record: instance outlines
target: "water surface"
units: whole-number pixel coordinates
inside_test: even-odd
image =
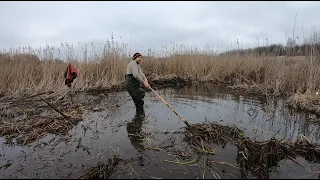
[[[217,154],[208,156],[199,156],[191,151],[187,143],[183,141],[184,134],[180,133],[185,124],[149,91],[146,95],[145,102],[146,119],[140,120],[134,120],[135,106],[126,92],[110,93],[108,97],[96,103],[96,112],[85,114],[85,120],[81,122],[70,131],[68,136],[49,135],[28,147],[15,146],[11,147],[3,143],[3,139],[0,139],[1,146],[0,155],[0,163],[9,165],[0,169],[1,178],[79,178],[88,168],[96,166],[98,162],[105,162],[114,155],[118,155],[125,161],[118,166],[110,178],[227,178],[243,178],[239,169],[215,163],[210,167],[202,163],[207,161],[226,162],[236,165],[236,160],[238,151],[236,146],[228,144],[225,148],[215,144],[214,149]],[[219,88],[207,85],[195,85],[187,87],[173,89],[157,90],[162,97],[167,100],[170,105],[190,123],[211,122],[231,126],[236,126],[244,131],[246,136],[262,141],[267,140],[274,136],[291,141],[295,141],[299,134],[303,134],[312,142],[319,143],[319,126],[311,123],[310,115],[295,113],[285,107],[283,100],[268,101],[253,97],[246,97],[229,93],[227,89]],[[271,169],[270,178],[318,178],[318,176],[311,174],[291,160],[282,160],[277,167]],[[177,152],[192,156],[190,160],[197,159],[194,163],[183,165],[173,163],[177,161],[184,161],[175,154]],[[301,157],[296,160],[312,171],[318,171],[320,164],[308,162]],[[89,101],[94,97],[83,94],[74,98],[74,102],[83,100]]]

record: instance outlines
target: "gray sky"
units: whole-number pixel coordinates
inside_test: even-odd
[[[60,45],[63,41],[76,46],[78,42],[100,44],[111,38],[112,31],[116,41],[132,45],[134,51],[143,51],[147,48],[159,47],[168,45],[172,42],[201,48],[210,43],[212,48],[231,49],[231,44],[236,48],[235,38],[239,38],[240,47],[256,46],[258,37],[260,45],[267,44],[266,37],[269,43],[284,43],[287,36],[292,36],[295,16],[297,12],[295,33],[302,41],[303,35],[307,37],[311,32],[312,23],[317,31],[320,25],[320,2],[240,2],[123,2],[109,2],[0,2],[0,49],[22,46],[40,47],[46,44],[53,45]]]

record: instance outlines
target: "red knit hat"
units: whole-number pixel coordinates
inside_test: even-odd
[[[133,59],[134,61],[137,57],[142,56],[140,53],[136,53],[133,55]]]

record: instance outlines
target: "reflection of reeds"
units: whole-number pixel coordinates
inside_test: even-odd
[[[291,113],[291,109],[286,106],[283,99],[271,99],[268,101],[261,99],[257,100],[252,98],[244,99],[240,97],[236,98],[237,103],[233,106],[236,118],[237,113],[242,113],[246,111],[250,117],[246,118],[250,121],[250,128],[258,129],[259,132],[262,136],[264,132],[272,134],[280,129],[279,135],[287,140],[295,140],[298,134],[302,133],[306,135],[312,142],[316,142],[320,134],[316,131],[316,127],[320,127],[314,123],[308,123],[310,122],[304,113],[300,114],[295,113]],[[173,103],[177,103],[194,107],[196,107],[196,103],[192,103],[193,100],[206,102],[211,103],[217,101],[210,98],[215,98],[219,101],[224,99],[228,100],[231,98],[227,98],[228,93],[224,92],[218,92],[226,88],[218,88],[213,86],[210,88],[211,92],[205,87],[210,87],[210,85],[203,85],[193,84],[193,85],[175,90],[167,90],[162,94],[166,96],[166,99],[171,99],[168,97],[173,97],[176,102],[170,102]],[[253,105],[251,109],[247,110],[245,105],[242,103]],[[173,94],[169,93],[172,91],[176,92]],[[237,97],[236,95],[232,95],[232,97]],[[260,104],[260,107],[257,107],[257,104]],[[263,130],[259,130],[260,129],[265,129]]]

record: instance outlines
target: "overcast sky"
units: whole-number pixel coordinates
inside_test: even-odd
[[[211,48],[230,49],[230,43],[236,48],[235,38],[239,39],[240,47],[257,45],[257,37],[261,45],[268,43],[284,43],[287,36],[292,36],[295,17],[297,13],[295,36],[302,39],[310,34],[313,25],[317,29],[320,25],[320,2],[240,2],[157,2],[106,2],[0,2],[0,49],[21,46],[31,46],[36,47],[46,45],[58,45],[62,42],[68,42],[69,44],[86,43],[92,42],[96,44],[102,43],[111,37],[112,31],[117,41],[132,45],[135,51],[142,51],[146,49],[168,45],[172,42],[201,48],[206,44],[211,44]]]

